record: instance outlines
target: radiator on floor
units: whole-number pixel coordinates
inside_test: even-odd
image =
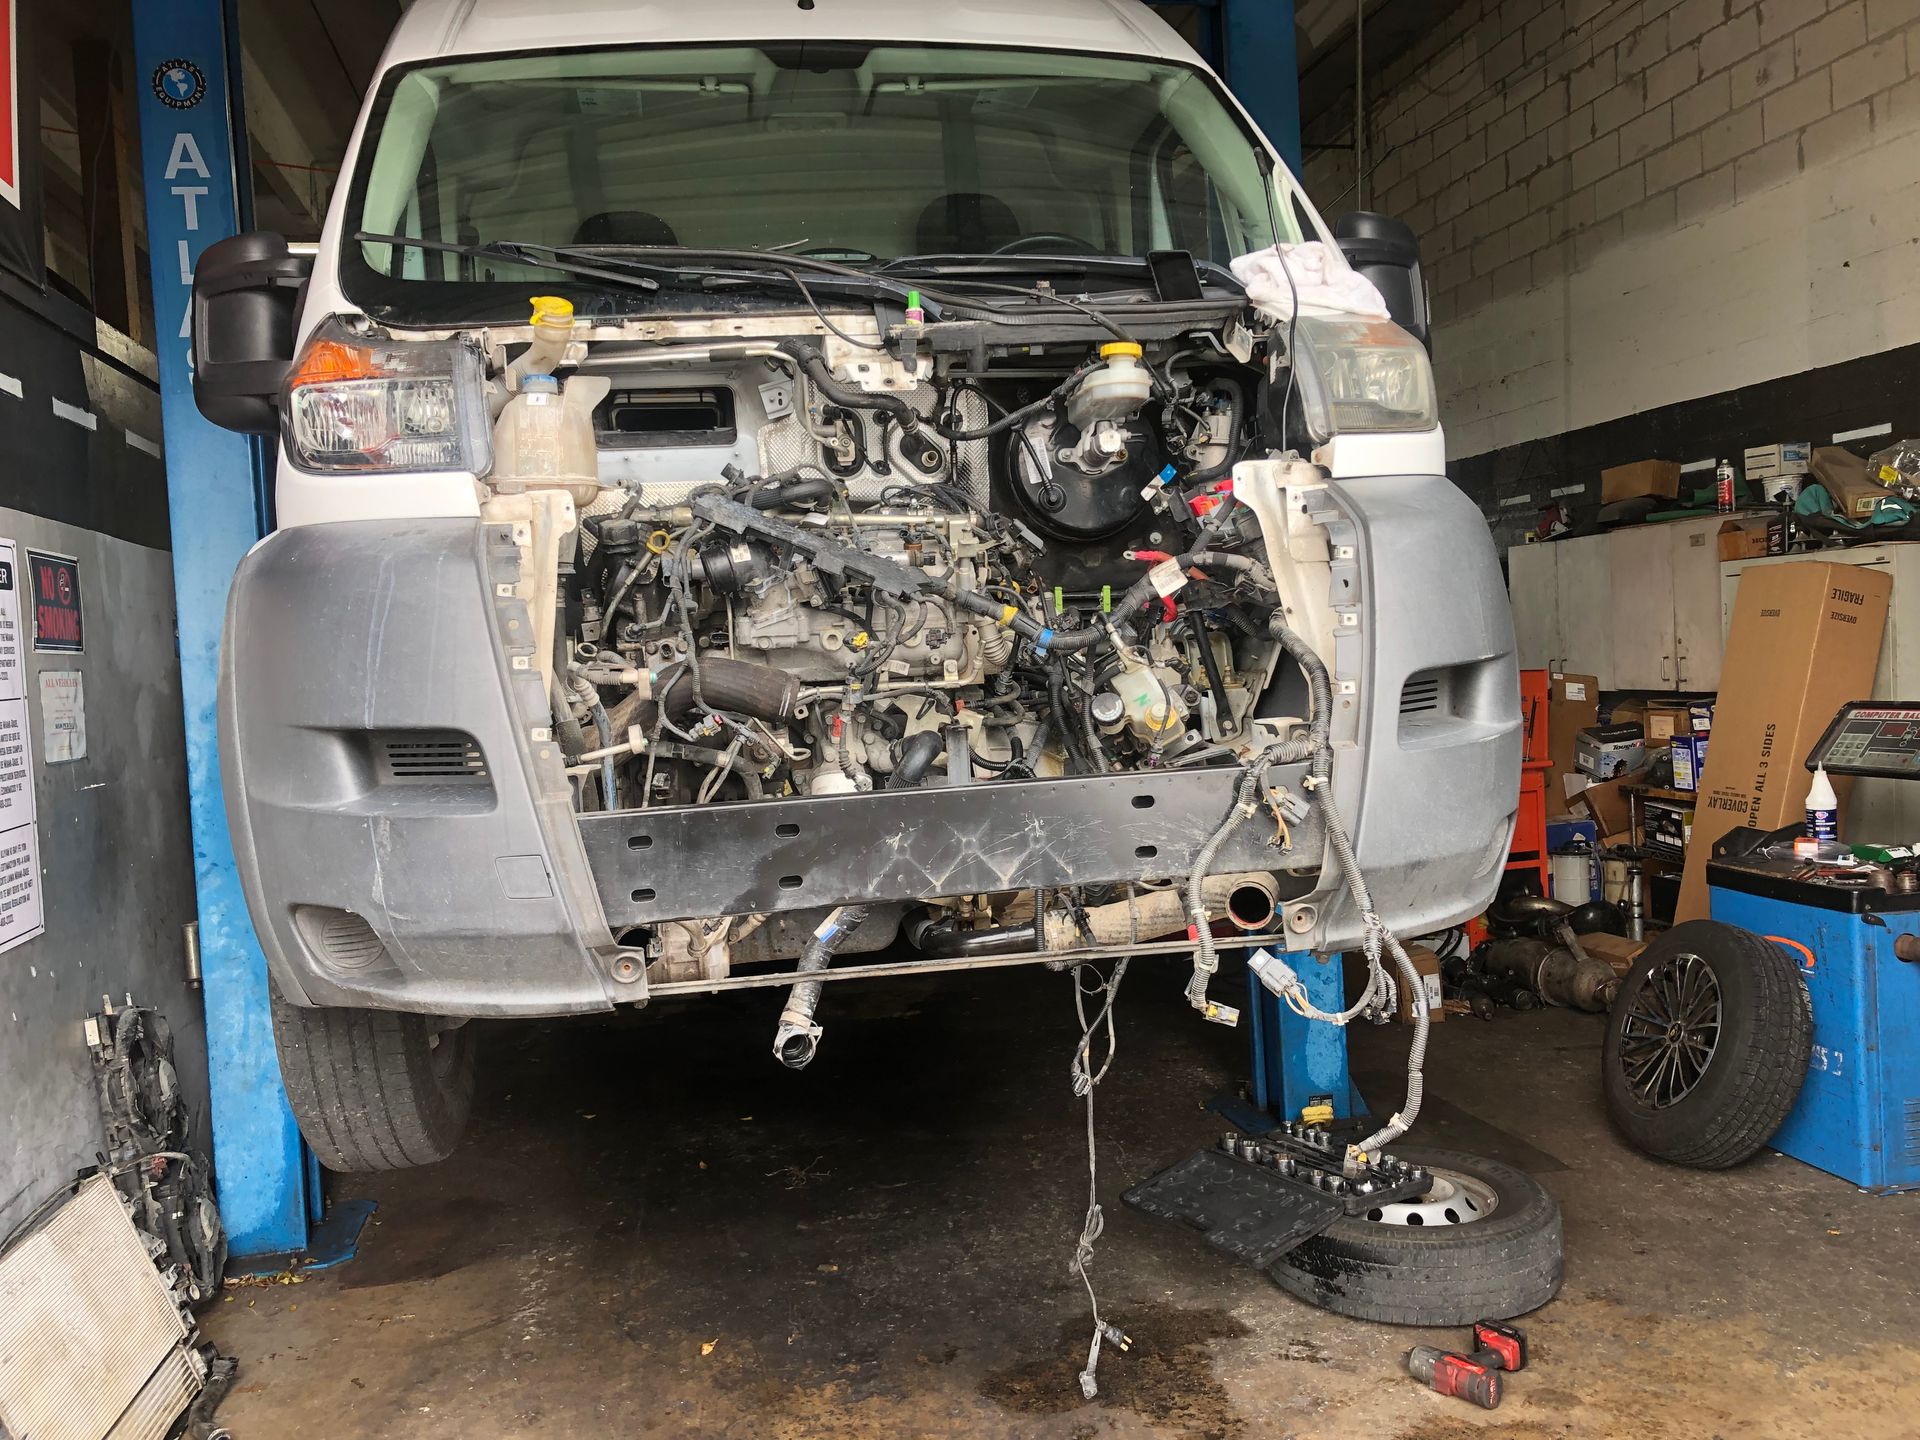
[[[203,1365],[189,1345],[189,1329],[171,1293],[145,1249],[110,1179],[97,1175],[86,1181],[44,1224],[0,1258],[0,1434],[42,1440],[162,1440],[203,1386]]]

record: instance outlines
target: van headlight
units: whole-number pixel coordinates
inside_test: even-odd
[[[316,330],[289,373],[284,433],[289,458],[301,469],[326,473],[466,472],[481,476],[492,467],[491,437],[484,391],[484,362],[477,348],[466,341],[399,342],[367,340],[330,321]]]
[[[1423,345],[1391,321],[1350,318],[1315,318],[1300,316],[1295,327],[1295,368],[1307,426],[1316,442],[1326,442],[1338,434],[1428,431],[1439,423],[1431,361]]]

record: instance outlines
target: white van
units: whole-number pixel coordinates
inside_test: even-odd
[[[793,987],[768,1027],[781,1061],[804,1065],[821,1039],[820,972],[907,974],[1016,960],[1200,951],[1188,991],[1203,1014],[1232,1018],[1207,981],[1225,936],[1321,953],[1359,945],[1365,924],[1327,821],[1345,831],[1384,923],[1419,935],[1477,914],[1494,891],[1515,817],[1521,734],[1510,615],[1486,524],[1444,474],[1415,246],[1402,226],[1361,215],[1332,236],[1233,96],[1167,25],[1134,1],[735,0],[698,9],[621,0],[415,0],[397,29],[359,124],[316,258],[271,235],[238,236],[203,257],[195,297],[196,396],[216,423],[278,437],[277,526],[234,578],[224,652],[221,741],[232,836],[274,986],[283,1071],[303,1131],[326,1165],[349,1170],[428,1163],[455,1145],[473,1090],[472,1017],[568,1015],[741,986]],[[1327,298],[1359,293],[1343,244],[1396,319]]]

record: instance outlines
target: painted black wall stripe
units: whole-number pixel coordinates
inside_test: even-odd
[[[17,399],[9,385],[0,402],[0,505],[154,548],[170,549],[165,470],[152,439],[145,448],[127,440],[127,431],[113,423],[114,410],[90,391],[87,345],[47,317],[0,294],[0,354],[6,357],[7,374],[20,382]],[[114,365],[112,384],[153,387]],[[157,414],[157,396],[150,407]]]
[[[1519,543],[1539,522],[1549,496],[1577,486],[1580,493],[1562,498],[1578,525],[1591,525],[1598,505],[1600,471],[1647,458],[1687,462],[1709,457],[1739,460],[1743,449],[1787,440],[1827,444],[1833,434],[1891,423],[1893,438],[1920,436],[1920,345],[1914,345],[1635,414],[1449,462],[1448,475],[1480,505],[1501,547]],[[1849,443],[1862,456],[1890,443],[1885,434]],[[1529,493],[1534,499],[1522,505],[1504,503]]]

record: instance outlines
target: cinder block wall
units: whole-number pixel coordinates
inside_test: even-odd
[[[1920,344],[1920,0],[1469,0],[1373,85],[1368,207],[1404,217],[1421,235],[1436,319],[1435,353],[1451,456],[1456,474],[1495,511],[1506,483],[1584,482],[1597,464],[1661,453],[1633,425],[1612,424],[1606,444],[1576,443],[1555,464],[1516,458],[1530,446],[1684,403]],[[1811,427],[1834,411],[1830,398],[1807,399],[1802,433],[1752,433],[1754,424],[1794,425],[1796,403],[1776,390],[1766,416],[1745,416],[1717,442],[1828,438]],[[1309,156],[1307,187],[1329,216],[1354,207],[1352,152],[1328,150]]]

